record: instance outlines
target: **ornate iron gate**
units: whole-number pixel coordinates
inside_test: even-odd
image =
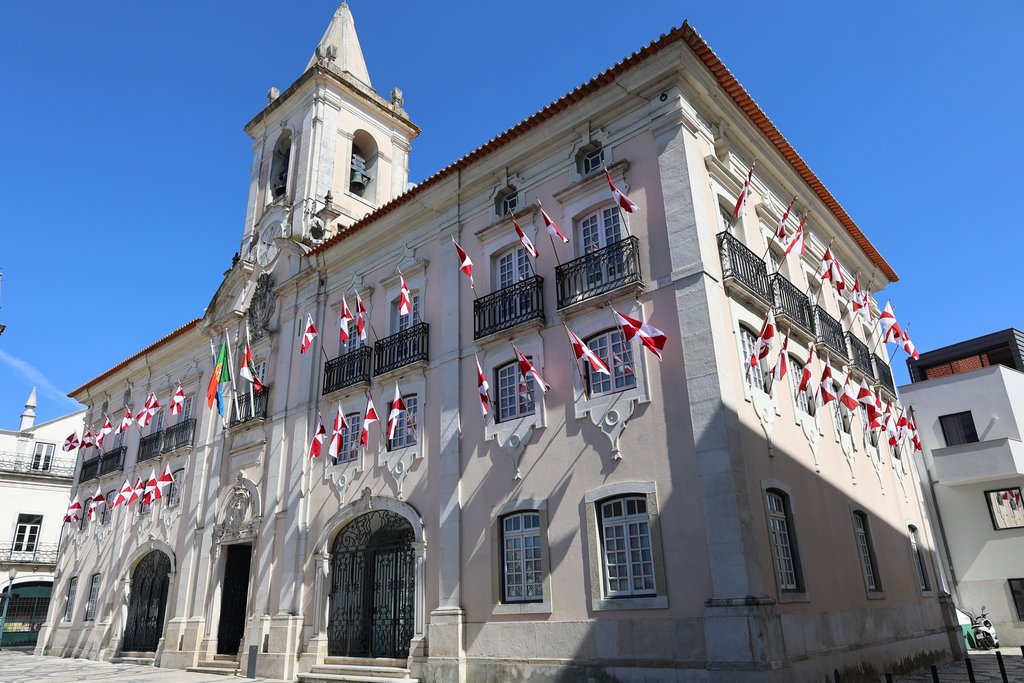
[[[170,569],[170,559],[162,551],[153,551],[140,562],[132,573],[130,597],[122,647],[123,652],[151,652],[156,651],[162,630],[167,599]]]
[[[412,544],[415,537],[411,526],[403,517],[388,511],[376,510],[360,516],[339,532],[332,547],[331,585],[328,634],[329,656],[406,658],[414,630],[415,556]]]

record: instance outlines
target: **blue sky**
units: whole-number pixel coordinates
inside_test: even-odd
[[[390,3],[354,0],[351,4],[372,81],[382,95],[398,84],[411,117],[424,129],[411,154],[411,180],[419,181],[686,19],[695,26],[902,276],[888,291],[921,350],[1023,323],[1020,304],[1009,304],[1023,242],[1014,212],[1022,185],[1020,122],[1024,117],[1018,28],[1024,24],[1024,3],[785,3],[571,2],[524,5],[468,2]],[[251,145],[241,126],[261,108],[270,85],[284,89],[299,76],[337,5],[331,0],[283,3],[266,0],[183,2],[6,3],[0,38],[4,101],[0,114],[4,151],[0,183],[6,197],[0,219],[0,267],[3,273],[0,349],[0,427],[13,428],[32,385],[39,385],[39,419],[50,419],[74,407],[65,394],[203,311],[242,236]],[[901,352],[895,363],[898,383],[907,379]]]

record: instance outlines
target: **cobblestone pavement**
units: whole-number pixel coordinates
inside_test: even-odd
[[[113,664],[82,659],[36,656],[12,650],[0,651],[0,683],[33,683],[37,682],[56,683],[102,682],[133,683],[227,683],[234,681],[269,682],[273,679],[259,678],[252,679],[230,677],[221,675],[193,673],[172,669],[166,669],[130,664]]]
[[[999,683],[1003,680],[998,667],[997,659],[994,651],[971,651],[969,656],[977,683]],[[1000,648],[1007,676],[1006,680],[1012,683],[1024,683],[1024,659],[1019,648]],[[969,683],[967,667],[962,660],[937,667],[940,683]],[[898,683],[934,683],[930,670],[911,676],[898,676],[893,679]]]

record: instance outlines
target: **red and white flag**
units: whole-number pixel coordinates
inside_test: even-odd
[[[490,412],[489,389],[489,384],[480,364],[478,357],[476,357],[477,379],[478,390],[481,406],[483,416],[485,420]]]
[[[883,423],[888,439],[888,443],[891,448],[897,449],[899,444],[899,431],[897,426],[897,422],[892,412],[891,405],[886,402],[883,418]]]
[[[145,488],[145,483],[141,477],[137,475],[137,479],[125,504],[130,504],[142,498]]]
[[[339,317],[339,342],[341,346],[348,342],[349,338],[349,322],[354,319],[346,300],[343,296],[341,304],[341,309]]]
[[[740,216],[741,211],[746,202],[748,195],[754,169],[756,164],[756,159],[750,167],[742,189],[733,210],[733,218],[736,219]]]
[[[551,388],[544,380],[540,374],[533,365],[514,344],[512,345],[517,358],[521,376],[526,383],[527,378],[532,376],[545,395]]]
[[[322,417],[318,410],[318,419],[317,426],[312,437],[308,453],[308,459],[316,458],[320,457],[322,450],[322,446],[326,437],[326,431],[322,421]]]
[[[89,500],[87,513],[90,521],[94,521],[99,513],[97,511],[100,506],[106,503],[101,487],[97,484],[97,489],[90,500]]]
[[[399,269],[400,282],[399,314],[404,316],[406,315],[410,315],[412,311],[412,303],[411,294],[408,286],[401,271]]]
[[[642,344],[660,360],[662,359],[662,352],[667,341],[667,337],[663,332],[651,325],[632,318],[612,309],[626,340],[630,341],[635,337],[639,338]]]
[[[841,404],[851,411],[856,410],[859,404],[857,398],[857,391],[854,385],[851,383],[849,374],[847,375],[839,401]]]
[[[467,253],[452,236],[452,240],[454,245],[459,259],[459,271],[466,275],[469,280],[471,288],[475,288],[472,270],[473,272],[473,263]]]
[[[872,316],[869,301],[869,294],[860,288],[859,275],[855,277],[855,281],[850,300],[852,308],[855,313],[860,313],[864,321],[870,324],[872,320]]]
[[[819,382],[818,388],[815,399],[817,408],[823,407],[837,398],[834,392],[834,382],[830,363],[826,360]]]
[[[804,214],[800,221],[791,241],[784,251],[787,255],[795,251],[798,256],[803,256],[805,249],[805,236],[804,229],[806,221],[806,214]]]
[[[787,333],[784,337],[782,346],[780,350],[779,356],[773,369],[773,382],[780,382],[786,375],[788,368],[788,351],[787,353],[789,338]]]
[[[137,413],[136,418],[137,424],[141,427],[146,427],[159,411],[161,407],[154,393],[150,392],[141,411]]]
[[[556,224],[541,206],[540,210],[546,227],[550,235],[558,238],[564,243],[569,243],[569,239],[564,235]]]
[[[122,434],[133,422],[133,417],[129,407],[126,405],[124,414],[122,420],[116,430],[116,434]]]
[[[773,310],[769,309],[749,359],[749,364],[751,368],[758,366],[761,360],[767,357],[775,347],[777,330]]]
[[[900,327],[896,319],[891,304],[890,300],[880,314],[879,320],[883,333],[883,342],[893,342],[900,343],[903,335]]]
[[[914,344],[909,336],[909,332],[908,332],[910,324],[908,322],[907,327],[908,328],[901,331],[901,335],[899,343],[907,354],[915,360],[919,359],[919,354]]]
[[[173,415],[180,415],[184,409],[186,395],[180,383],[178,383],[177,388],[171,399],[170,414]]]
[[[622,367],[624,374],[629,375],[633,375],[634,373],[633,368],[628,364],[618,355],[613,355],[612,360],[613,365]]]
[[[896,420],[896,436],[898,441],[901,441],[908,437],[910,433],[908,416],[907,415],[906,410],[901,408],[900,416]]]
[[[143,504],[150,505],[161,497],[161,493],[157,484],[158,484],[157,476],[154,468],[152,468],[149,477],[146,481],[143,496]]]
[[[787,239],[788,237],[785,225],[791,211],[793,205],[796,199],[795,195],[781,216],[773,235],[773,237],[784,249],[787,245]]]
[[[402,414],[407,412],[406,406],[402,397],[398,384],[396,383],[394,398],[391,404],[387,425],[387,437],[389,440],[394,439],[398,425],[398,421]]]
[[[355,292],[356,302],[357,326],[357,334],[362,341],[366,341],[367,336],[366,329],[365,317],[367,310],[357,291]]]
[[[111,509],[115,509],[120,505],[127,503],[133,491],[133,487],[127,478],[120,489],[111,506]]]
[[[610,371],[606,363],[592,350],[573,332],[564,323],[563,325],[566,331],[577,362],[581,359],[585,358],[589,363],[592,371],[610,376]]]
[[[869,388],[863,379],[858,386],[856,398],[860,404],[864,405],[867,413],[869,429],[876,429],[882,427],[882,420],[883,416],[879,397]]]
[[[311,314],[307,313],[307,325],[303,334],[300,347],[300,354],[304,354],[310,347],[313,341],[318,335],[317,329],[312,319]]]
[[[97,443],[91,427],[86,425],[83,433],[80,447],[82,451],[90,447],[96,447]]]
[[[76,432],[72,432],[66,439],[63,444],[62,449],[65,452],[69,452],[75,450],[79,445],[78,438]]]
[[[804,365],[798,388],[798,392],[803,392],[808,390],[812,374],[812,366],[815,355],[815,349],[813,341],[809,347],[809,351],[807,359]]]
[[[923,447],[921,442],[917,424],[916,421],[916,416],[912,415],[910,416],[908,424],[910,438],[915,452],[923,452]]]
[[[607,168],[604,168],[608,183],[614,199],[618,206],[624,211],[628,213],[634,213],[640,208],[616,187]]]
[[[248,329],[246,329],[247,336],[241,359],[241,365],[239,371],[239,375],[250,382],[254,391],[259,392],[263,392],[263,385],[259,378],[253,355],[248,337]]]
[[[832,253],[830,247],[827,247],[822,259],[819,275],[823,281],[827,280],[831,281],[837,292],[841,293],[844,289],[845,283],[839,262]]]
[[[169,463],[166,463],[163,471],[157,479],[156,485],[157,487],[157,498],[160,498],[165,495],[168,489],[174,482],[173,474],[171,472]]]
[[[65,515],[63,521],[73,523],[81,520],[82,506],[78,493],[77,492],[73,499],[70,501]]]
[[[379,418],[372,401],[372,397],[368,397],[368,402],[366,411],[362,423],[360,438],[361,447],[368,448],[369,430],[369,425],[379,422]]]
[[[342,449],[344,437],[344,431],[348,430],[349,426],[343,414],[342,406],[339,404],[333,426],[331,437],[329,444],[329,454],[336,462],[340,455]]]
[[[511,218],[520,241],[526,251],[536,259],[540,254],[532,242],[523,231],[521,227],[515,219],[513,214]]]

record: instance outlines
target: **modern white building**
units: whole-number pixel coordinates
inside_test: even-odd
[[[81,427],[85,410],[36,424],[36,390],[32,389],[16,430],[0,429],[0,563],[0,591],[6,596],[13,579],[13,599],[8,608],[2,639],[2,645],[33,645],[45,618],[51,595],[59,541],[64,530],[63,518],[75,472],[77,453],[64,453],[61,447],[66,437]]]
[[[917,464],[925,500],[940,532],[943,560],[958,606],[975,614],[986,608],[1003,644],[1024,645],[1024,501],[1021,496],[1024,482],[1024,331],[1010,329],[923,353],[918,361],[909,361],[912,383],[901,388],[905,401],[916,414],[924,452]]]
[[[84,500],[99,484],[109,501],[123,483],[168,468],[176,481],[165,500],[122,507],[67,539],[56,600],[38,650],[48,654],[151,662],[167,668],[223,669],[312,682],[345,675],[448,681],[759,681],[863,680],[952,657],[961,645],[948,602],[937,588],[932,541],[906,455],[867,433],[860,413],[815,406],[794,381],[813,341],[822,360],[897,401],[889,366],[873,349],[879,332],[844,315],[848,302],[815,276],[827,244],[847,269],[879,284],[896,281],[896,273],[690,25],[677,28],[408,190],[408,156],[417,134],[399,89],[382,99],[372,85],[348,7],[341,5],[301,75],[245,125],[253,143],[250,191],[238,258],[199,320],[190,322],[72,392],[94,425],[155,393],[166,407],[179,382],[189,398],[183,411],[83,454],[77,485]],[[790,376],[771,386],[770,359],[750,372],[747,363],[758,327],[773,305],[789,343]],[[800,197],[787,230],[807,211],[807,252],[787,259],[769,237],[793,194]],[[612,308],[667,332],[663,362],[623,338]],[[224,418],[207,403],[212,345],[232,348]],[[329,433],[339,407],[348,421],[339,457],[306,457],[320,415]],[[365,449],[358,440],[369,396],[385,423],[397,385],[405,403],[390,435],[371,425]],[[358,298],[367,306],[368,339],[339,342],[338,316]],[[564,323],[613,368],[607,377],[574,364]],[[238,379],[239,343],[249,332],[263,392]],[[518,372],[512,341],[552,387],[546,394]],[[630,215],[617,208],[603,167],[640,208]],[[453,237],[474,259],[475,290],[460,271]],[[731,212],[754,158],[758,166],[739,219]],[[490,385],[491,417],[482,417],[477,362]],[[548,241],[539,202],[570,240]],[[542,252],[535,261],[526,254],[508,214]],[[309,318],[321,329],[307,354],[298,349]],[[411,311],[400,311],[402,280],[409,289]]]

